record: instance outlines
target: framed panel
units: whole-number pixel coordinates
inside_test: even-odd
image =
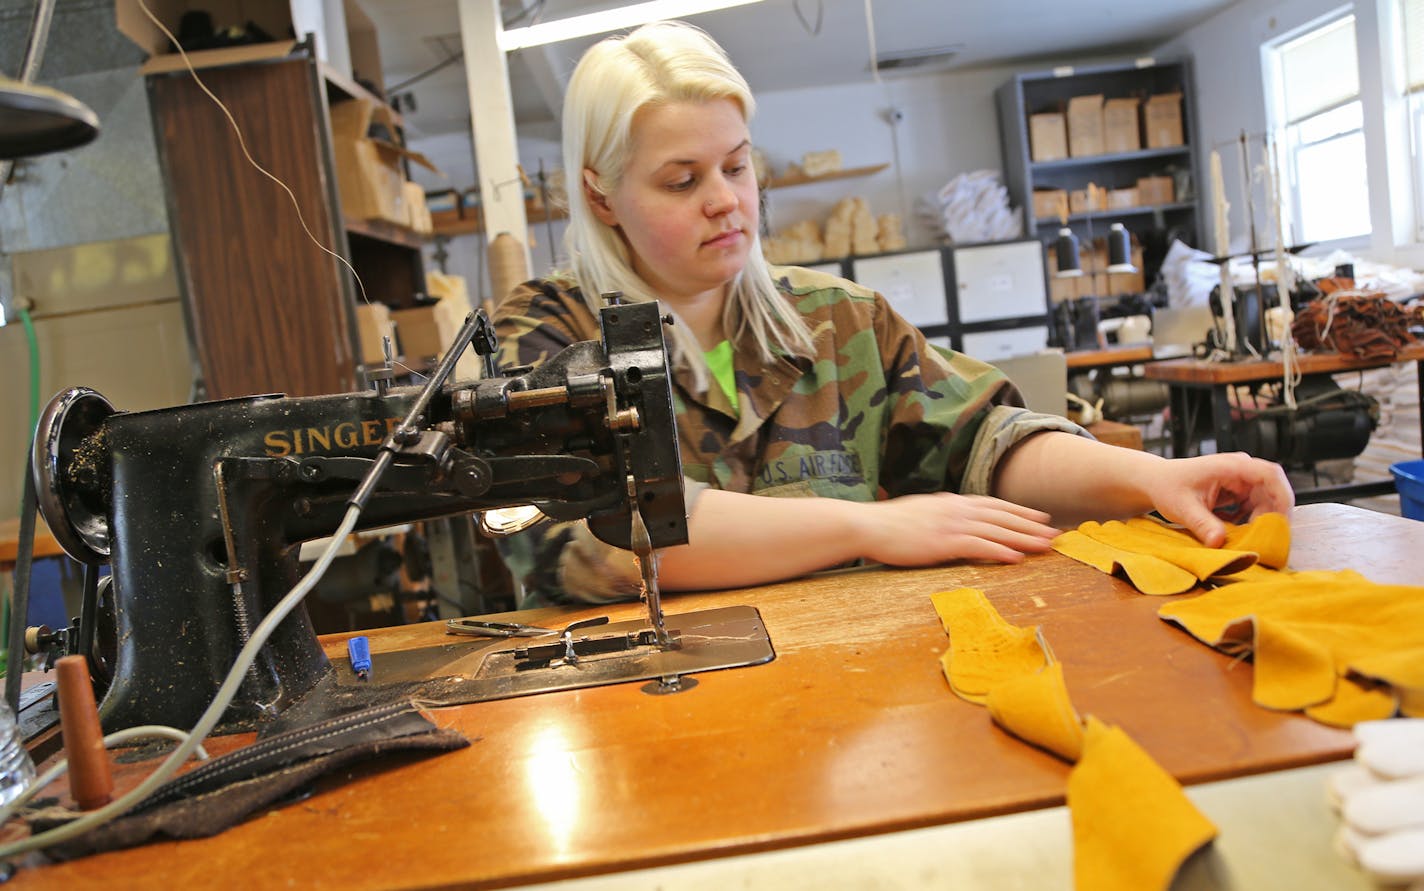
[[[996,360],[1036,353],[1046,348],[1048,339],[1048,327],[1042,325],[994,330],[966,332],[962,334],[962,352],[979,360],[992,363]]]
[[[946,325],[951,321],[946,293],[945,278],[942,252],[936,249],[853,259],[851,263],[853,280],[882,294],[896,311],[909,322],[921,328]]]
[[[963,246],[950,249],[958,306],[958,322],[965,324],[1013,317],[1040,316],[1047,312],[1048,306],[1043,248],[1037,240]]]

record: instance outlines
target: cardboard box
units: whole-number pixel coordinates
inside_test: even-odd
[[[1142,146],[1140,131],[1139,110],[1139,101],[1135,98],[1116,98],[1106,100],[1103,111],[1104,149],[1106,153],[1122,153],[1140,150]]]
[[[1120,188],[1107,191],[1106,205],[1108,209],[1119,209],[1132,208],[1138,206],[1139,200],[1139,191],[1136,187]]]
[[[1106,190],[1090,182],[1084,189],[1072,190],[1069,194],[1069,203],[1070,213],[1079,214],[1107,209],[1107,197]]]
[[[415,232],[423,234],[431,234],[433,230],[433,222],[432,215],[426,203],[424,188],[417,183],[406,181],[403,185],[405,211],[407,220],[406,224]]]
[[[1144,114],[1145,143],[1148,148],[1157,148],[1181,146],[1184,142],[1182,115],[1182,94],[1178,93],[1151,95],[1145,103]]]
[[[426,277],[427,293],[438,300],[434,310],[437,317],[437,328],[442,332],[451,332],[447,335],[442,335],[443,342],[448,346],[473,309],[465,279],[458,275],[449,275],[436,271],[429,271]],[[454,381],[473,380],[482,376],[482,360],[473,350],[465,350],[456,364],[452,377]]]
[[[1067,191],[1062,189],[1036,189],[1032,194],[1034,217],[1040,220],[1057,220],[1069,214],[1069,199]]]
[[[1175,202],[1174,183],[1173,178],[1169,176],[1150,176],[1137,179],[1137,190],[1139,194],[1139,200],[1143,206],[1155,206],[1169,204]]]
[[[444,317],[436,313],[438,303],[406,309],[395,310],[390,314],[400,334],[402,353],[408,363],[441,356],[458,333],[459,325],[448,331],[441,327]]]
[[[317,0],[229,0],[220,4],[203,0],[144,0],[148,8],[167,30],[176,34],[185,13],[196,10],[211,12],[215,28],[242,27],[250,22],[272,37],[272,42],[190,52],[189,57],[196,69],[286,56],[310,33],[314,38],[316,57],[347,78],[353,75],[384,89],[374,25],[357,0],[346,0],[339,4]],[[139,69],[142,74],[186,69],[182,56],[173,50],[167,35],[146,16],[136,0],[115,0],[115,20],[118,30],[151,56]]]
[[[146,5],[165,27],[176,35],[185,12],[197,10],[212,12],[214,28],[242,26],[250,22],[272,37],[272,42],[190,52],[189,57],[195,68],[280,57],[289,55],[298,42],[292,35],[320,29],[320,5],[284,0],[241,0],[220,4],[191,0],[146,0]],[[150,59],[139,69],[142,74],[186,69],[182,56],[172,50],[168,36],[146,16],[136,0],[115,0],[115,22],[118,30],[150,55]]]
[[[411,220],[401,159],[408,158],[432,170],[436,169],[424,156],[387,141],[368,136],[373,122],[382,124],[389,133],[396,132],[393,113],[389,106],[366,99],[352,99],[331,105],[332,137],[343,216],[357,220],[378,219],[409,227]]]
[[[364,365],[382,365],[384,360],[383,337],[391,337],[393,355],[400,355],[399,343],[396,338],[396,327],[388,306],[378,303],[363,303],[356,306],[359,343],[359,360]]]
[[[1067,118],[1069,153],[1070,157],[1079,157],[1104,154],[1104,97],[1100,94],[1084,96],[1073,97],[1069,100]]]
[[[1031,152],[1031,160],[1038,162],[1064,159],[1068,157],[1068,142],[1065,116],[1059,112],[1029,115],[1029,125]]]

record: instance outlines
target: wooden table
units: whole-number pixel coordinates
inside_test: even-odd
[[[1213,362],[1197,359],[1178,359],[1152,363],[1143,370],[1146,378],[1165,382],[1169,388],[1173,454],[1180,457],[1189,454],[1192,433],[1191,418],[1194,413],[1193,397],[1209,393],[1213,432],[1219,453],[1239,449],[1232,419],[1229,391],[1232,387],[1281,379],[1283,371],[1280,361]],[[1415,362],[1420,384],[1421,418],[1421,435],[1424,435],[1424,344],[1413,344],[1402,349],[1396,357],[1381,359],[1358,359],[1338,353],[1316,353],[1300,355],[1298,363],[1302,376],[1310,376],[1376,368],[1409,361]],[[1375,487],[1392,494],[1393,483]],[[1359,495],[1379,493],[1362,491]]]
[[[1146,363],[1155,360],[1152,344],[1144,343],[1098,349],[1069,351],[1065,355],[1066,363],[1070,374],[1099,368]]]
[[[908,838],[951,827],[1033,826],[1037,810],[1062,805],[1068,765],[995,729],[985,710],[950,693],[937,660],[948,643],[929,602],[931,592],[960,585],[979,586],[1011,623],[1039,625],[1062,663],[1076,708],[1120,725],[1174,775],[1191,784],[1299,768],[1344,758],[1353,747],[1350,734],[1250,703],[1251,668],[1205,647],[1155,616],[1162,601],[1052,552],[1016,565],[843,571],[761,588],[670,597],[665,603],[674,627],[679,612],[744,602],[759,607],[778,655],[769,664],[704,674],[686,693],[650,697],[634,683],[439,709],[432,716],[472,739],[470,748],[438,756],[362,767],[320,786],[315,796],[256,817],[212,839],[163,843],[20,872],[16,888],[140,887],[157,880],[179,887],[272,887],[294,882],[303,888],[500,887],[774,851],[776,855]],[[1297,508],[1292,565],[1302,568],[1355,566],[1381,580],[1418,580],[1424,524],[1338,505]],[[371,632],[377,651],[408,649],[445,641],[437,624]],[[637,616],[635,604],[600,609],[540,610],[517,614],[527,622],[558,622],[605,613],[617,619]],[[343,653],[344,635],[322,639],[333,658]],[[1027,857],[1037,841],[1026,827],[1016,841]],[[1294,813],[1287,807],[1273,817],[1288,824]]]
[[[8,573],[14,568],[19,552],[19,534],[20,520],[16,518],[0,521],[0,572]],[[41,518],[37,516],[36,520],[33,557],[37,558],[61,556],[64,552]]]

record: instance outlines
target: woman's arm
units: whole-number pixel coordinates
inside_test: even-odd
[[[909,496],[866,504],[827,498],[779,498],[707,489],[697,498],[689,522],[690,544],[661,550],[660,581],[669,591],[743,586],[786,579],[860,559],[902,566],[934,565],[957,558],[1010,563],[1022,560],[1025,554],[1045,551],[1057,530],[1046,524],[1047,514],[993,498],[942,493]]]
[[[1066,529],[1084,520],[1122,518],[1156,510],[1170,520],[1183,525],[1207,546],[1220,546],[1226,535],[1220,515],[1235,521],[1268,512],[1286,512],[1294,505],[1294,495],[1282,470],[1278,465],[1237,452],[1171,460],[1148,453],[1109,445],[1062,433],[1047,431],[1019,442],[997,465],[993,495],[1050,513],[1055,524]]]

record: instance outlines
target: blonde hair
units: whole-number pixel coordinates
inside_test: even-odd
[[[749,122],[756,106],[747,83],[714,40],[699,28],[679,22],[661,22],[643,26],[627,35],[604,39],[587,50],[575,69],[565,95],[563,115],[563,157],[568,193],[570,221],[563,240],[574,276],[591,308],[598,311],[600,294],[618,290],[630,301],[649,301],[657,297],[634,270],[629,249],[618,232],[595,217],[585,194],[582,171],[595,171],[595,188],[605,196],[617,188],[632,150],[632,127],[635,114],[645,106],[685,101],[706,102],[730,98]],[[773,359],[773,345],[788,352],[809,348],[812,336],[803,318],[779,295],[761,248],[759,232],[754,234],[746,265],[731,282],[723,314],[724,329],[735,344],[752,337],[765,361]],[[706,389],[708,376],[702,352],[688,325],[673,325],[673,356],[689,363],[699,388]]]

